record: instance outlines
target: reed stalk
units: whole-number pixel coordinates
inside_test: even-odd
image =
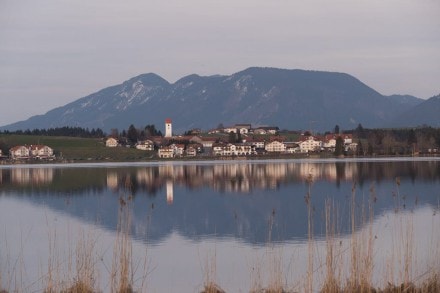
[[[216,259],[217,261],[216,251],[214,251],[214,252],[211,256],[207,255],[205,258],[204,271],[204,282],[203,289],[200,293],[225,293],[225,291],[218,285],[216,280],[217,274],[217,268]]]
[[[329,200],[326,200],[325,205],[326,246],[326,259],[325,263],[326,269],[326,274],[322,288],[321,292],[331,293],[335,293],[340,292],[342,271],[343,266],[341,256],[342,256],[341,245],[337,240],[337,221],[336,221],[338,213],[333,201]]]
[[[111,292],[126,293],[133,292],[133,278],[134,272],[133,270],[131,228],[132,206],[132,200],[131,195],[127,197],[121,197],[119,200],[118,225],[117,224],[116,238],[114,246],[112,266],[111,277]]]
[[[312,198],[311,189],[313,182],[313,175],[310,173],[306,179],[307,185],[308,185],[308,189],[307,193],[305,197],[306,207],[307,205],[308,225],[308,257],[307,272],[305,288],[305,292],[309,293],[313,293],[313,289],[314,259],[314,243],[313,220],[313,211]]]

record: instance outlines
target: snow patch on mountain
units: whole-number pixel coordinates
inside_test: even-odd
[[[63,116],[68,115],[74,113],[74,108],[69,108],[71,109],[68,109],[62,114]]]
[[[264,100],[270,100],[272,98],[279,92],[277,87],[275,86],[271,87],[268,91],[262,93],[262,98],[263,96]]]

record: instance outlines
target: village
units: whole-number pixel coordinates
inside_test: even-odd
[[[337,145],[337,140],[341,139],[342,152],[349,153],[356,152],[357,143],[353,142],[352,134],[331,133],[320,136],[313,135],[309,132],[299,133],[296,140],[279,134],[279,128],[274,126],[265,126],[253,128],[251,124],[236,124],[232,126],[217,128],[203,134],[199,128],[189,131],[183,135],[173,135],[173,127],[171,119],[165,119],[165,135],[150,136],[146,139],[137,141],[134,145],[128,145],[126,141],[118,137],[110,136],[105,139],[105,146],[109,148],[128,147],[133,147],[139,150],[152,152],[154,157],[167,159],[187,157],[240,157],[289,154],[308,154],[321,152],[334,153]],[[35,144],[37,145],[17,145],[9,149],[8,159],[16,161],[31,160],[56,160],[54,148],[47,145]],[[0,157],[6,158],[6,154],[2,154],[0,148]]]
[[[252,124],[236,124],[232,126],[210,130],[206,135],[201,135],[201,131],[197,129],[190,131],[188,135],[176,136],[172,135],[172,123],[171,119],[165,119],[165,136],[155,136],[148,139],[136,142],[135,148],[147,151],[157,151],[157,157],[162,158],[173,158],[202,156],[223,157],[236,157],[257,156],[267,154],[291,154],[300,153],[305,154],[315,152],[335,152],[338,138],[342,139],[341,140],[343,152],[355,152],[358,144],[353,142],[352,134],[327,134],[322,137],[313,135],[308,132],[301,134],[298,141],[291,141],[279,134],[279,127],[262,127],[252,128]],[[106,147],[123,147],[124,143],[119,141],[114,137],[109,137],[106,141]]]

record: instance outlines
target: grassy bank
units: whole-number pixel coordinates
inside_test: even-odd
[[[9,148],[18,145],[30,145],[41,144],[49,146],[54,150],[57,160],[70,162],[81,161],[139,161],[151,159],[154,154],[151,152],[142,151],[134,148],[123,148],[125,147],[111,148],[105,147],[105,142],[103,139],[89,138],[65,137],[40,136],[24,135],[10,135],[0,134],[0,148],[2,148],[4,155],[7,155]]]

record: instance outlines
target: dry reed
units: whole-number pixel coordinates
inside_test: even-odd
[[[200,293],[225,293],[225,292],[216,282],[216,273],[217,269],[216,258],[216,253],[214,250],[214,252],[211,256],[207,256],[205,257],[204,272],[204,276],[205,274],[203,289]]]

